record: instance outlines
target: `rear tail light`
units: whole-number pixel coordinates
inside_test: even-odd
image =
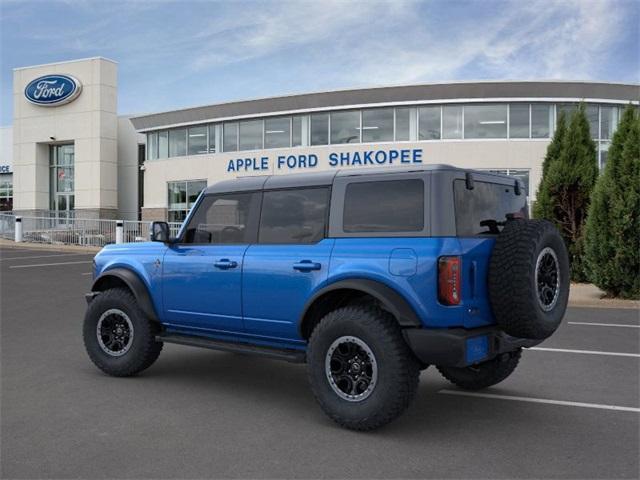
[[[439,301],[445,305],[458,305],[460,302],[461,286],[461,261],[460,257],[454,256],[439,257],[438,264],[438,293]]]

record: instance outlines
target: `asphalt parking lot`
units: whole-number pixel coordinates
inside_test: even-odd
[[[525,352],[520,366],[506,382],[471,396],[452,387],[432,368],[423,372],[417,400],[398,421],[378,431],[364,434],[339,429],[319,410],[308,387],[304,367],[282,362],[166,344],[158,362],[137,378],[109,378],[94,367],[85,354],[80,333],[85,306],[83,295],[90,288],[92,254],[0,247],[1,300],[0,351],[1,366],[1,478],[471,478],[635,478],[639,477],[640,423],[640,323],[637,310],[571,308],[558,332],[536,350]]]

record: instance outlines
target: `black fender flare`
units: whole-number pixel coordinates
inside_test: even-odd
[[[384,307],[388,311],[394,316],[401,327],[421,327],[422,323],[420,319],[413,308],[402,295],[392,288],[378,281],[366,279],[348,279],[335,282],[324,287],[318,291],[307,301],[297,324],[301,327],[306,316],[309,310],[316,300],[329,292],[342,289],[359,290],[377,299]]]
[[[95,279],[91,289],[92,292],[99,292],[105,290],[100,286],[109,278],[116,278],[124,282],[134,295],[139,306],[148,318],[155,321],[159,321],[152,301],[147,288],[145,284],[139,276],[131,270],[124,268],[115,268],[104,272]]]

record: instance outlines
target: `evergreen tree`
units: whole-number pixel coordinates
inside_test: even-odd
[[[573,281],[583,281],[587,279],[584,269],[583,261],[584,241],[582,237],[591,193],[598,174],[596,155],[596,146],[590,135],[589,123],[585,113],[585,108],[582,103],[572,117],[562,140],[559,156],[548,165],[544,186],[543,202],[548,202],[549,210],[542,217],[551,221],[557,226],[565,241],[570,254]]]
[[[628,298],[640,298],[640,119],[635,108],[628,106],[625,110],[612,141],[605,170],[598,180],[593,193],[585,234],[585,248],[587,271],[590,280],[610,295]]]
[[[533,207],[533,214],[534,218],[553,220],[553,205],[549,190],[549,186],[546,180],[549,166],[559,158],[567,128],[565,112],[563,110],[558,117],[556,128],[552,139],[547,149],[542,166],[542,176],[536,197],[536,201]]]

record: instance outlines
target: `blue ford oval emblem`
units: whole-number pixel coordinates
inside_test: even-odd
[[[67,103],[72,101],[80,94],[82,86],[80,82],[72,76],[66,75],[47,75],[32,80],[26,87],[24,92],[27,100],[34,104],[45,106],[55,106]]]

